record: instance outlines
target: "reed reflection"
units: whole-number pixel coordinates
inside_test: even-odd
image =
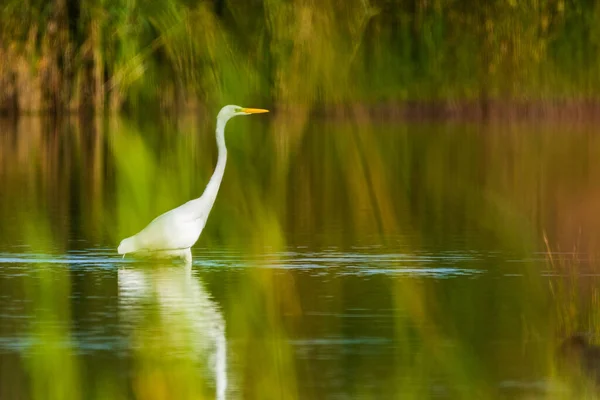
[[[228,388],[228,356],[225,332],[225,321],[217,303],[212,299],[199,277],[192,273],[191,255],[178,264],[170,262],[156,263],[139,262],[120,269],[118,273],[119,297],[119,317],[126,336],[131,342],[130,346],[133,360],[132,388],[138,398],[158,398],[165,394],[172,398],[209,398],[224,399]]]

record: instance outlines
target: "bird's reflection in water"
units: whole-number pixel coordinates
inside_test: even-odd
[[[191,256],[182,260],[181,264],[174,264],[166,261],[162,264],[141,262],[118,270],[119,298],[119,313],[121,324],[129,331],[125,334],[131,338],[136,375],[133,388],[143,392],[162,389],[170,390],[174,387],[186,388],[185,398],[196,390],[209,397],[224,399],[228,385],[227,368],[227,348],[224,319],[217,304],[213,301],[198,277],[192,275]],[[180,379],[188,379],[184,383]]]

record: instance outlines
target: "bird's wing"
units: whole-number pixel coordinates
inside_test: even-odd
[[[193,221],[204,225],[205,222],[214,202],[214,196],[208,196],[204,193],[201,197],[191,200],[168,212],[162,215],[171,214],[177,218],[181,222],[189,222]]]
[[[131,238],[131,252],[142,251],[152,251],[185,249],[191,247],[197,240],[205,225],[208,213],[205,200],[202,197],[197,199],[189,201],[178,207],[160,215],[153,220],[144,228]]]
[[[186,217],[184,213],[174,211],[182,211],[177,208],[159,216],[152,221],[141,231],[136,236],[137,242],[139,243],[140,249],[144,249],[150,251],[183,249],[191,247],[195,242],[200,234],[201,228],[198,223]]]

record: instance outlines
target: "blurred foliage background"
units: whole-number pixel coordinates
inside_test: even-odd
[[[0,345],[0,397],[62,398],[214,398],[213,382],[178,352],[202,351],[204,326],[214,326],[214,348],[227,340],[229,390],[245,398],[317,398],[339,393],[374,398],[401,393],[407,398],[424,398],[441,389],[451,398],[497,398],[508,376],[531,382],[556,374],[555,351],[560,340],[575,330],[598,331],[598,276],[594,273],[600,242],[599,141],[594,124],[455,123],[408,123],[371,118],[371,112],[483,116],[536,109],[575,115],[594,110],[600,87],[600,5],[593,1],[313,0],[168,0],[3,0],[0,6],[0,113],[16,118],[0,118],[0,249],[4,257],[0,274]],[[214,114],[225,103],[276,109],[269,117],[231,121],[226,137],[231,157],[218,200],[195,252],[195,267],[185,271],[130,266],[114,254],[118,240],[133,233],[157,215],[200,194],[215,167]],[[64,119],[26,116],[39,113],[57,116],[74,113],[97,118]],[[312,117],[319,112],[342,116],[334,121]],[[460,271],[450,276],[435,275],[437,270]],[[555,398],[578,398],[562,391]]]
[[[246,0],[164,0],[3,0],[0,10],[0,109],[5,113],[48,111],[59,113],[70,111],[124,110],[136,113],[140,106],[176,110],[207,105],[217,107],[225,103],[295,105],[309,109],[315,105],[333,107],[350,103],[375,106],[438,101],[446,105],[458,102],[470,103],[469,112],[483,113],[508,101],[592,101],[598,98],[600,83],[600,5],[586,0],[505,0],[462,2],[451,0]]]

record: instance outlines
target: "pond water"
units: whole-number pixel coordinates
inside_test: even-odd
[[[399,122],[359,118],[312,120],[282,113],[232,120],[226,130],[229,160],[217,202],[193,254],[193,263],[149,263],[116,255],[119,240],[137,232],[155,216],[201,194],[216,162],[212,116],[132,122],[125,119],[55,121],[31,117],[0,123],[0,398],[142,398],[146,399],[227,398],[354,398],[557,398],[569,393],[556,370],[555,351],[563,337],[575,331],[594,330],[596,292],[595,253],[600,237],[600,138],[592,127],[581,124]]]

